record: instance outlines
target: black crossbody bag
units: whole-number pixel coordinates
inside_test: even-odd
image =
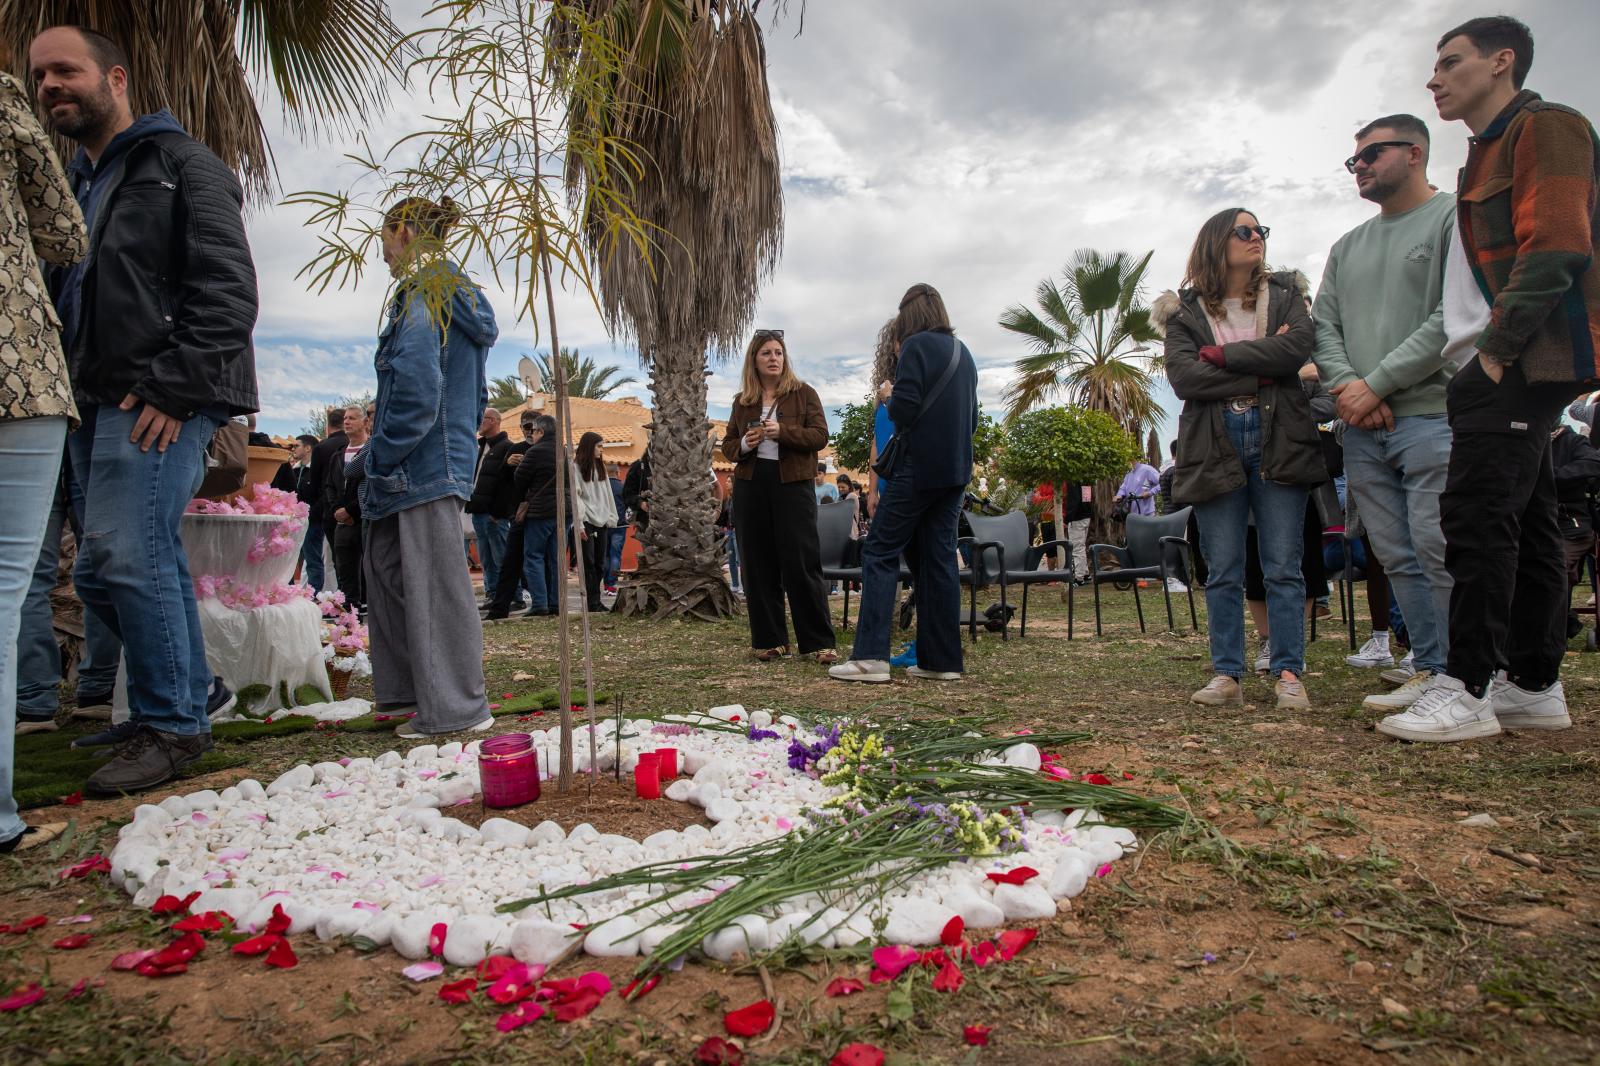
[[[924,414],[940,396],[952,378],[959,362],[960,340],[952,336],[952,353],[948,363],[938,380],[924,398],[918,412],[908,424],[902,427],[897,426],[894,433],[881,451],[872,466],[872,471],[882,478],[892,477],[895,469],[905,452],[909,435]]]

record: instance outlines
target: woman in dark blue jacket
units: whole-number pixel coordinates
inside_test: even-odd
[[[886,402],[889,416],[904,444],[891,476],[879,479],[879,494],[868,536],[862,547],[862,601],[852,659],[829,670],[839,680],[881,683],[889,681],[889,635],[902,551],[914,552],[917,577],[916,665],[907,668],[911,676],[936,680],[959,680],[964,666],[959,628],[960,600],[956,547],[958,516],[973,467],[972,442],[977,422],[976,369],[972,354],[954,335],[942,298],[931,285],[913,285],[901,300],[893,334],[902,340],[893,386]]]

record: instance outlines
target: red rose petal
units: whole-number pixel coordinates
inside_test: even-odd
[[[989,1035],[993,1028],[985,1025],[970,1025],[963,1028],[963,1036],[966,1044],[973,1046],[987,1046],[989,1042]]]
[[[202,951],[206,943],[198,933],[187,932],[156,952],[145,964],[160,969],[187,962]]]
[[[181,932],[193,931],[198,932],[209,932],[220,931],[223,927],[223,918],[227,918],[231,922],[231,917],[224,912],[208,911],[200,915],[191,915],[174,923],[171,929]]]
[[[477,978],[469,977],[455,982],[445,984],[438,990],[438,998],[452,1004],[461,1004],[469,1002],[478,985]]]
[[[496,1029],[501,1032],[509,1032],[538,1019],[544,1015],[546,1008],[541,1004],[531,1001],[523,1001],[510,1010],[500,1015],[496,1022]]]
[[[89,985],[89,978],[81,978],[64,993],[63,999],[75,999],[81,997],[87,992]]]
[[[75,950],[86,946],[94,939],[91,933],[80,933],[61,938],[55,941],[52,946],[60,950]]]
[[[281,934],[265,933],[233,944],[231,948],[232,953],[244,955],[257,955],[266,953],[282,939]]]
[[[885,1059],[885,1053],[876,1046],[863,1043],[852,1043],[839,1050],[830,1061],[830,1066],[883,1066]]]
[[[1004,872],[991,872],[985,875],[990,881],[999,884],[1021,885],[1038,876],[1038,871],[1030,867],[1023,866]]]
[[[497,981],[513,968],[524,965],[509,956],[489,956],[477,965],[476,976],[481,980],[491,982]]]
[[[941,933],[941,943],[946,946],[957,946],[961,944],[964,936],[964,919],[958,915],[949,920],[945,925]]]
[[[933,980],[932,985],[935,991],[946,992],[956,992],[964,982],[964,975],[958,966],[952,961],[947,960]]]
[[[623,990],[621,994],[622,1000],[627,1001],[642,998],[657,986],[661,979],[661,975],[655,974],[641,981],[637,979],[629,983]]]
[[[428,938],[428,947],[430,954],[441,957],[448,932],[446,923],[439,922],[433,925]]]
[[[7,926],[5,931],[13,935],[21,935],[48,924],[49,920],[46,915],[36,915],[22,921]]]
[[[61,804],[69,806],[80,806],[83,802],[83,796],[81,791],[75,791],[62,798]]]
[[[142,963],[137,967],[136,972],[147,977],[161,977],[177,975],[187,972],[187,962],[176,962],[169,965],[157,965],[153,958]]]
[[[701,1066],[742,1066],[744,1059],[743,1051],[737,1046],[720,1037],[707,1038],[694,1052],[694,1061]]]
[[[982,968],[993,962],[997,954],[997,949],[993,942],[985,940],[972,947],[970,951],[971,960],[977,967]]]
[[[1002,960],[1009,961],[1037,937],[1037,929],[1022,929],[1020,930],[1007,930],[1001,933],[998,939],[998,951]]]
[[[725,1015],[724,1021],[726,1030],[733,1036],[751,1037],[766,1031],[771,1025],[775,1017],[775,1007],[770,1001],[763,999]]]
[[[283,969],[294,968],[298,963],[298,959],[287,939],[280,938],[267,953],[264,961],[267,966]]]
[[[199,891],[193,891],[181,899],[172,895],[161,895],[151,907],[151,914],[186,913],[193,902],[200,895]]]
[[[93,873],[110,873],[112,869],[109,860],[102,855],[97,853],[86,858],[59,872],[59,877],[63,879],[85,877]]]
[[[1092,773],[1084,775],[1082,779],[1085,783],[1108,786],[1112,784],[1111,780],[1106,775],[1099,773]]]
[[[129,971],[137,969],[144,962],[156,954],[156,949],[147,949],[121,953],[114,957],[111,963],[112,970]]]
[[[279,935],[286,934],[292,924],[292,920],[284,912],[281,904],[275,904],[264,931],[266,934]]]
[[[826,987],[825,994],[830,997],[837,997],[850,995],[864,990],[865,986],[861,980],[846,978],[834,978]]]
[[[44,997],[44,989],[37,983],[31,983],[0,1000],[0,1011],[10,1012],[19,1010],[33,1005]]]
[[[585,986],[577,989],[570,995],[558,1000],[551,1009],[556,1021],[564,1023],[573,1021],[590,1013],[600,1004],[604,994],[593,988]]]

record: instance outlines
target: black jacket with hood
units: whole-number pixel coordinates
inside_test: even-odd
[[[96,164],[80,151],[68,171],[80,203],[93,203],[89,255],[79,269],[55,268],[49,280],[52,298],[72,326],[66,357],[78,403],[117,405],[130,392],[169,416],[187,420],[202,411],[230,417],[259,409],[252,340],[258,309],[257,283],[242,216],[243,194],[236,177],[209,149],[189,136],[172,116],[164,111],[142,117],[113,140]]]
[[[1310,486],[1329,479],[1309,399],[1298,378],[1298,370],[1311,356],[1314,346],[1314,325],[1305,304],[1303,276],[1291,271],[1269,274],[1266,280],[1267,312],[1263,338],[1223,345],[1224,368],[1199,360],[1199,349],[1216,343],[1199,296],[1192,290],[1162,294],[1152,306],[1151,321],[1165,336],[1164,363],[1168,381],[1184,405],[1180,415],[1173,497],[1179,505],[1205,502],[1246,485],[1244,467],[1225,430],[1224,411],[1230,398],[1257,396],[1261,423],[1261,477],[1277,483]]]

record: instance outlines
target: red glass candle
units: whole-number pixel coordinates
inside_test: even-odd
[[[521,805],[539,799],[540,791],[537,753],[530,735],[525,733],[511,733],[490,738],[479,745],[479,763],[483,800],[485,807],[503,808]]]
[[[654,753],[641,754],[634,772],[636,794],[639,798],[654,799],[661,797],[659,760]]]
[[[659,768],[659,778],[663,781],[668,781],[676,777],[678,772],[677,766],[678,750],[673,747],[665,747],[654,750],[658,760]]]

